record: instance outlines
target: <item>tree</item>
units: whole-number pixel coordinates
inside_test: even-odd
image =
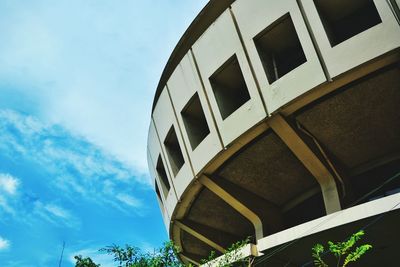
[[[184,266],[180,261],[177,256],[180,252],[180,248],[177,246],[171,241],[167,242],[165,242],[163,246],[159,248],[157,252],[153,254],[148,257],[151,259],[150,263],[152,263],[148,266],[159,267],[167,266],[174,267],[184,267]]]
[[[354,262],[361,258],[368,250],[372,248],[372,245],[366,244],[360,246],[351,251],[352,248],[356,243],[364,235],[364,231],[361,230],[351,236],[347,241],[333,243],[335,242],[328,241],[328,248],[327,252],[322,244],[316,244],[312,249],[312,256],[314,259],[314,265],[318,267],[330,267],[323,259],[323,255],[324,257],[328,252],[334,255],[337,261],[336,267],[340,266],[345,267],[352,262]]]
[[[117,267],[184,267],[177,257],[179,252],[179,248],[171,241],[163,244],[163,246],[151,253],[143,253],[139,248],[128,245],[124,247],[119,246],[115,244],[106,247],[99,250],[100,252],[108,254],[113,256],[113,260],[118,264]],[[77,261],[75,267],[98,267],[101,265],[96,265],[90,258],[86,258],[82,259],[82,256],[74,256]]]
[[[75,267],[100,267],[100,264],[98,264],[94,263],[90,257],[82,258],[81,254],[73,257],[77,260],[76,261]]]
[[[118,263],[118,267],[129,266],[136,266],[139,264],[144,264],[145,257],[143,257],[140,253],[140,249],[136,247],[128,246],[130,245],[125,245],[125,248],[119,246],[115,244],[111,245],[101,249],[99,251],[113,256],[114,261]]]

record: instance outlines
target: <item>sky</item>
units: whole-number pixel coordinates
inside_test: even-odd
[[[159,78],[171,52],[183,33],[208,0],[56,0],[0,0],[0,267],[58,267],[63,241],[66,245],[61,267],[74,266],[73,255],[89,256],[104,267],[112,266],[112,257],[99,253],[97,249],[113,244],[132,244],[148,252],[159,246],[168,238],[148,172],[146,158],[147,131],[149,126],[152,101]]]

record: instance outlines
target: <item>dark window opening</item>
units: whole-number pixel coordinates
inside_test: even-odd
[[[289,228],[321,217],[325,216],[326,214],[323,197],[321,192],[319,192],[312,196],[291,209],[285,212],[284,215],[285,228]]]
[[[155,186],[156,193],[158,197],[158,198],[161,202],[162,200],[159,188],[157,184]]]
[[[355,195],[355,199],[358,205],[359,204],[363,203],[400,192],[400,160],[395,160],[391,162],[380,166],[362,173],[350,178],[352,188]]]
[[[229,116],[239,108],[250,99],[250,97],[247,86],[245,82],[243,74],[240,68],[238,60],[235,54],[234,55],[217,70],[209,79],[212,86],[214,95],[217,102],[218,107],[223,120]]]
[[[164,144],[172,170],[174,176],[176,176],[183,165],[184,164],[184,160],[183,156],[174,127],[175,126],[172,126],[168,133],[164,142]]]
[[[190,100],[186,106],[181,113],[185,127],[190,143],[192,150],[194,150],[206,137],[210,132],[206,119],[198,94],[197,92]]]
[[[167,173],[166,173],[164,165],[162,161],[161,156],[159,156],[157,162],[156,168],[157,174],[160,180],[162,188],[163,193],[165,197],[167,196],[170,189],[170,184],[168,180]],[[158,190],[158,187],[157,188]],[[159,194],[159,191],[158,192]]]
[[[263,65],[267,77],[270,84],[274,82],[307,61],[306,57],[303,50],[292,20],[288,12],[272,24],[255,37],[254,41]]]
[[[350,38],[382,22],[373,0],[337,0],[333,1],[323,0],[313,0],[317,9],[322,22],[331,45],[333,47]]]

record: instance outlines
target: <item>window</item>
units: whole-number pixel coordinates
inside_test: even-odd
[[[307,61],[290,15],[287,13],[264,30],[254,38],[254,41],[263,65],[267,77],[270,84],[274,82],[294,69]]]
[[[181,113],[185,127],[191,146],[192,150],[194,150],[206,137],[210,132],[206,119],[198,94],[199,93],[195,93]]]
[[[157,162],[156,168],[157,174],[160,180],[163,193],[166,198],[170,189],[170,184],[165,170],[164,165],[162,161],[161,156],[159,156]],[[158,190],[158,187],[157,188]]]
[[[317,9],[322,22],[329,40],[332,47],[382,22],[373,0],[337,0],[333,1],[321,0],[313,0]]]
[[[177,136],[175,131],[174,126],[172,126],[169,131],[164,142],[164,146],[165,146],[168,157],[174,176],[176,176],[179,171],[183,165],[184,164],[184,160],[182,152],[180,148]]]
[[[158,197],[158,198],[162,203],[162,200],[159,188],[157,184],[155,186],[156,193]]]
[[[214,95],[217,102],[218,107],[223,120],[225,119],[249,100],[250,100],[250,96],[241,70],[236,55],[234,55],[217,70],[209,79],[212,86]]]

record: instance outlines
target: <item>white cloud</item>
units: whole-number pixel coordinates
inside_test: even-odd
[[[44,206],[44,209],[50,213],[51,214],[57,217],[64,219],[70,219],[71,217],[70,212],[63,208],[59,206],[52,204],[48,204]]]
[[[111,155],[79,136],[75,136],[59,125],[45,124],[35,117],[23,115],[17,112],[9,110],[0,110],[0,150],[14,160],[21,157],[37,164],[49,173],[49,180],[47,185],[57,190],[61,190],[64,197],[68,198],[73,203],[80,199],[88,200],[99,205],[106,205],[111,206],[131,215],[142,215],[148,210],[137,196],[140,191],[151,189],[148,176],[142,176],[125,164],[117,160]],[[20,181],[4,173],[0,178],[0,206],[9,213],[13,213],[13,208],[5,194],[10,195],[14,194],[18,188]],[[46,202],[40,204],[35,211],[37,215],[51,222],[55,222],[54,216],[59,217],[69,215],[55,206],[45,206]],[[19,144],[22,148],[15,151],[15,144]]]
[[[12,175],[5,173],[0,173],[0,211],[5,211],[6,213],[14,215],[15,213],[15,209],[14,204],[17,202],[18,198],[18,189],[21,183],[19,179],[12,176]]]
[[[44,203],[41,201],[35,201],[34,206],[33,214],[55,225],[64,225],[75,228],[80,227],[81,223],[79,219],[75,216],[68,210],[58,205],[51,203]]]
[[[81,135],[139,172],[147,172],[146,157],[146,141],[153,96],[162,70],[174,46],[195,15],[205,4],[208,0],[188,1],[141,1],[122,0],[112,4],[108,1],[82,1],[78,0],[62,1],[39,0],[37,1],[1,1],[0,9],[4,11],[0,19],[0,34],[3,38],[0,47],[0,80],[9,82],[28,100],[35,98],[39,115],[49,123],[58,123],[75,134]],[[174,16],[173,21],[163,19]]]
[[[0,208],[6,212],[7,213],[11,214],[15,214],[15,211],[11,204],[9,202],[8,198],[5,196],[0,194]]]
[[[33,117],[31,116],[22,116],[19,114],[11,110],[5,109],[4,111],[4,109],[0,111],[1,113],[1,117],[2,117],[6,118],[8,122],[14,126],[18,131],[22,132],[27,135],[37,134],[41,132],[45,127],[45,125]]]
[[[17,191],[17,189],[20,184],[20,180],[8,174],[1,174],[0,172],[0,195],[2,191],[10,195],[15,195]]]
[[[10,241],[0,236],[0,251],[8,249],[10,246]]]
[[[119,200],[123,203],[129,206],[136,208],[138,208],[142,206],[142,202],[138,199],[137,199],[130,195],[122,193],[120,193],[116,196],[118,200]]]

